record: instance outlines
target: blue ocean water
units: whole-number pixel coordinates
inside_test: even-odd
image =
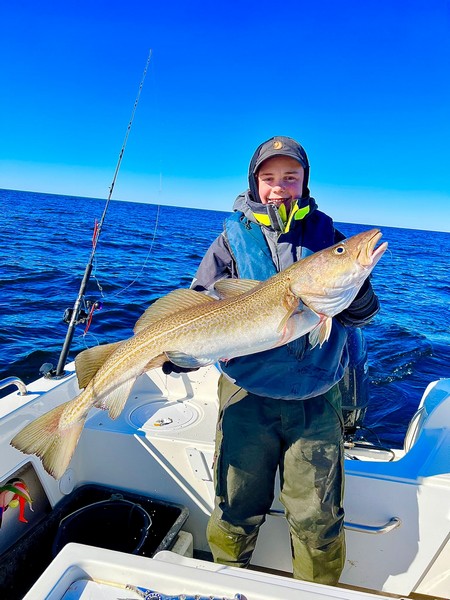
[[[1,219],[0,238],[0,379],[14,374],[27,382],[37,379],[42,363],[51,362],[56,365],[67,330],[62,318],[65,309],[73,306],[92,247],[92,238],[95,220],[100,220],[105,204],[103,200],[5,190],[0,190]],[[406,428],[428,382],[443,377],[450,377],[450,327],[448,258],[450,254],[450,234],[416,230],[381,227],[389,248],[373,272],[373,284],[380,298],[382,310],[365,330],[369,348],[370,402],[364,425],[385,444],[395,447],[401,445]],[[79,324],[71,349],[70,360],[84,347],[130,337],[135,322],[153,300],[177,287],[188,287],[200,261],[213,239],[217,236],[228,213],[135,203],[111,201],[98,244],[93,273],[85,295],[88,300],[102,302],[103,308],[95,313],[89,329]],[[342,232],[349,236],[376,225],[338,224]]]

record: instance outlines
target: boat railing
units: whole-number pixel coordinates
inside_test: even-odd
[[[392,517],[389,521],[382,525],[378,526],[374,526],[349,522],[345,521],[344,524],[344,528],[348,530],[362,533],[375,534],[382,534],[387,533],[398,527],[400,527],[402,523],[400,518],[396,517]],[[267,513],[272,516],[284,516],[285,514],[284,510],[272,509]]]
[[[15,385],[18,389],[21,396],[27,395],[27,388],[25,384],[20,378],[12,376],[13,377],[8,377],[1,380],[0,381],[0,389],[2,389],[6,387],[11,385]]]

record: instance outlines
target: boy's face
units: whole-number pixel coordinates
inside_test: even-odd
[[[289,213],[293,199],[301,198],[302,194],[304,177],[304,169],[300,163],[293,158],[285,156],[275,156],[264,161],[260,167],[257,174],[258,188],[259,195],[263,204],[273,204],[278,207],[283,203]]]

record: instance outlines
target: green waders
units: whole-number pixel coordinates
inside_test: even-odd
[[[216,441],[215,480],[216,492],[215,507],[208,524],[207,536],[215,562],[232,566],[247,567],[250,562],[259,530],[273,502],[275,477],[278,466],[280,470],[281,501],[285,507],[286,517],[290,527],[294,578],[328,584],[336,584],[344,566],[345,548],[343,525],[343,442],[339,392],[336,386],[324,395],[302,401],[282,400],[256,396],[234,385],[222,375],[219,384],[220,410]]]

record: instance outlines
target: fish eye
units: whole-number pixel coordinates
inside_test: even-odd
[[[340,255],[344,254],[346,250],[344,245],[339,245],[334,249],[334,253],[338,255]]]

